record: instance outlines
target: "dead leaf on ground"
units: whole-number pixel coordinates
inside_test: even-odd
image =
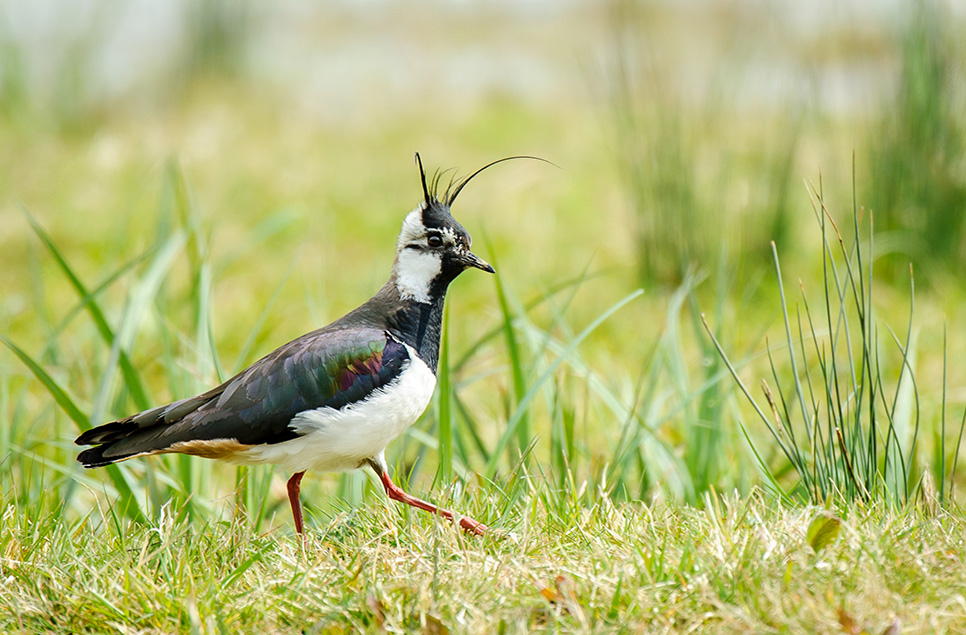
[[[382,602],[373,594],[371,593],[366,596],[366,604],[372,613],[373,621],[377,630],[384,631],[385,617],[385,611]]]
[[[837,537],[840,531],[841,525],[841,520],[834,515],[828,512],[824,512],[817,515],[810,523],[808,527],[806,536],[809,544],[816,553],[818,553],[834,541]]]
[[[838,608],[838,620],[843,632],[852,635],[859,635],[862,631],[855,619],[842,608]]]
[[[546,587],[540,588],[540,593],[548,602],[557,607],[562,611],[570,614],[583,623],[585,619],[584,612],[577,598],[576,585],[573,579],[564,575],[558,575],[555,579],[554,584],[555,588]]]
[[[891,624],[884,630],[882,635],[900,635],[900,622],[899,618],[895,618]]]
[[[447,626],[442,623],[439,619],[432,615],[428,614],[424,614],[425,624],[423,631],[424,635],[449,635],[450,632]]]
[[[871,635],[869,630],[861,627],[857,621],[842,608],[838,608],[838,620],[843,632],[849,635]],[[900,621],[896,617],[889,626],[883,631],[882,635],[900,635]]]
[[[557,592],[549,587],[543,587],[540,589],[540,593],[549,603],[553,604],[557,603]]]

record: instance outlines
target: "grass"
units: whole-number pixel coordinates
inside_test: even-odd
[[[800,479],[799,493],[814,503],[839,499],[849,502],[878,500],[901,507],[917,492],[942,502],[948,479],[950,492],[955,478],[956,461],[947,470],[945,381],[947,359],[943,357],[943,392],[940,430],[936,433],[938,461],[922,467],[916,448],[921,432],[919,387],[915,378],[916,355],[913,334],[914,285],[910,266],[909,316],[904,334],[879,321],[873,297],[872,232],[864,239],[860,219],[864,212],[853,202],[853,239],[847,244],[824,200],[820,187],[812,190],[815,212],[822,238],[824,303],[812,311],[803,281],[799,282],[802,297],[794,311],[798,329],[794,333],[777,250],[772,242],[786,340],[781,348],[787,353],[791,379],[778,372],[772,347],[767,348],[774,388],[765,379],[760,380],[767,407],[758,404],[713,333],[708,332],[716,348],[747,399]],[[889,348],[879,338],[887,332],[894,347],[895,368],[889,368]],[[966,412],[951,457],[958,457]]]
[[[872,355],[870,300],[860,244],[839,243],[844,263],[835,264],[829,230],[822,233],[830,349],[823,349],[807,305],[794,349],[814,344],[818,360],[791,367],[794,389],[784,389],[783,428],[771,431],[788,462],[766,458],[771,447],[746,426],[739,437],[726,418],[738,412],[728,373],[738,373],[731,360],[692,367],[687,360],[693,340],[706,359],[722,344],[699,334],[701,276],[690,276],[669,296],[663,325],[631,386],[623,387],[582,356],[588,340],[642,303],[640,290],[600,305],[594,318],[572,325],[571,307],[601,282],[601,275],[586,271],[522,302],[506,278],[495,278],[496,314],[474,336],[455,345],[454,306],[451,298],[436,401],[429,415],[390,450],[397,479],[416,492],[493,526],[493,535],[476,539],[426,515],[388,502],[362,473],[314,479],[303,492],[311,531],[304,551],[293,536],[280,475],[267,468],[232,468],[178,455],[113,465],[104,476],[79,470],[70,440],[80,428],[139,407],[153,381],[134,359],[139,334],[147,325],[160,342],[160,373],[176,397],[202,389],[204,377],[226,376],[213,338],[213,272],[218,270],[181,173],[171,168],[163,189],[161,221],[152,241],[93,285],[85,282],[65,251],[28,210],[24,215],[53,270],[45,284],[66,282],[76,299],[46,329],[46,344],[33,354],[6,336],[3,342],[33,379],[6,374],[0,407],[7,418],[2,479],[2,578],[9,587],[0,616],[7,630],[72,632],[106,627],[139,632],[265,630],[309,632],[390,631],[547,632],[800,630],[883,629],[900,622],[906,632],[954,629],[964,618],[949,591],[960,584],[962,514],[952,502],[957,451],[940,450],[945,497],[910,488],[915,447],[899,441],[895,397],[881,403],[888,430],[866,424],[862,410],[877,398],[845,394],[869,384],[882,394],[882,369]],[[796,397],[818,414],[820,391],[850,404],[834,427],[846,431],[844,453],[807,417],[808,441],[789,439]],[[279,292],[276,288],[241,340],[242,359],[250,354]],[[863,438],[885,450],[869,463],[864,489],[847,467],[869,448]],[[727,278],[715,283],[718,319],[733,309]],[[929,431],[939,444],[963,434],[943,422]],[[741,456],[761,469],[761,480],[727,465]],[[503,391],[501,409],[481,416],[480,400]],[[115,317],[104,301],[119,284],[125,289]],[[816,215],[824,230],[832,215],[816,192]],[[907,461],[898,476],[888,458],[892,448]],[[57,408],[35,406],[37,383]],[[910,365],[908,347],[898,340],[900,370]],[[852,300],[862,329],[847,331]],[[718,496],[722,480],[744,493]],[[786,334],[791,339],[787,301],[781,295]],[[818,387],[811,383],[810,368],[822,369]],[[836,355],[852,362],[853,380]],[[95,363],[73,349],[93,350]],[[814,505],[789,504],[799,495]],[[779,363],[767,358],[780,382]],[[857,341],[861,364],[852,360]]]
[[[882,134],[883,119],[804,106],[747,108],[737,81],[699,85],[700,100],[681,90],[666,62],[643,47],[669,16],[657,8],[614,3],[628,14],[614,52],[624,75],[607,76],[611,91],[591,102],[530,104],[501,93],[463,107],[420,92],[419,105],[359,121],[318,119],[273,94],[254,99],[244,52],[260,23],[210,1],[197,14],[178,72],[196,75],[154,111],[119,102],[75,109],[85,84],[54,74],[65,96],[40,109],[15,46],[0,49],[0,136],[14,149],[0,157],[0,625],[4,632],[746,632],[897,633],[958,632],[966,628],[962,449],[966,342],[955,327],[964,301],[955,256],[937,251],[914,289],[896,262],[896,238],[914,240],[915,227],[886,225],[881,178],[929,184],[933,165],[955,195],[957,148],[910,140],[919,133]],[[173,456],[136,460],[106,470],[82,471],[72,440],[82,428],[204,390],[280,344],[353,308],[384,282],[400,218],[420,197],[410,156],[416,149],[432,164],[466,171],[505,154],[537,154],[562,165],[510,164],[476,179],[454,210],[499,276],[461,276],[449,295],[438,388],[429,412],[388,450],[394,479],[412,492],[490,524],[492,535],[470,538],[439,519],[391,503],[367,473],[311,474],[302,482],[308,534],[304,549],[293,534],[282,473]],[[919,96],[943,95],[944,107],[897,110],[895,126],[955,131],[956,74],[946,72]],[[723,18],[729,68],[738,67],[743,34],[766,31]],[[912,33],[897,57],[912,69],[914,53],[956,61],[953,48],[924,51]],[[797,177],[823,167],[822,186],[796,192]],[[907,145],[915,158],[915,179],[894,171]],[[771,403],[740,387],[767,376]],[[928,221],[954,241],[955,222],[940,213]],[[580,27],[616,28],[594,12]],[[860,158],[849,171],[846,132]],[[890,150],[864,161],[878,140]],[[96,55],[95,37],[76,61]],[[438,22],[407,23],[416,33]]]
[[[790,101],[767,113],[749,113],[726,83],[743,81],[743,72],[733,60],[742,58],[741,27],[729,24],[721,29],[727,42],[721,57],[725,62],[712,75],[679,82],[680,69],[664,57],[668,54],[653,42],[667,26],[653,17],[654,8],[644,3],[616,2],[612,22],[613,53],[611,123],[618,165],[632,209],[641,284],[681,284],[690,266],[713,270],[727,255],[756,266],[767,261],[767,250],[762,248],[768,241],[791,242],[797,228],[793,218],[803,210],[794,192],[808,111]],[[743,125],[761,116],[768,124],[759,126]]]
[[[808,533],[814,518],[827,518],[816,507],[788,508],[761,497],[709,497],[704,509],[616,502],[602,496],[596,504],[559,514],[559,495],[536,484],[498,533],[484,538],[469,537],[430,517],[405,511],[387,501],[345,513],[310,529],[304,548],[290,532],[276,528],[254,533],[245,514],[232,514],[226,521],[179,522],[172,506],[155,523],[130,523],[101,508],[76,521],[63,520],[56,500],[35,500],[52,511],[29,519],[9,511],[0,519],[0,553],[4,554],[0,623],[5,632],[72,632],[108,629],[124,632],[447,632],[788,632],[843,633],[846,618],[872,634],[898,623],[903,633],[956,632],[966,625],[962,598],[948,591],[965,586],[962,516],[856,508],[840,519],[839,532],[817,542]],[[502,502],[499,489],[484,486],[452,503],[480,516]]]
[[[960,80],[963,52],[954,35],[955,29],[942,3],[916,2],[907,26],[895,35],[901,55],[901,71],[892,101],[881,117],[875,119],[868,161],[876,187],[869,192],[869,202],[877,211],[888,250],[898,252],[891,260],[893,275],[903,273],[907,262],[912,261],[930,277],[942,271],[948,262],[961,262],[966,252],[962,209],[966,209],[966,188],[958,166],[966,157],[966,147],[962,142],[964,125],[961,113],[966,106],[966,98]]]

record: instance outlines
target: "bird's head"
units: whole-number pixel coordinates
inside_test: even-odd
[[[443,294],[446,288],[460,273],[469,268],[476,268],[491,273],[495,272],[492,266],[470,251],[472,239],[468,232],[450,213],[451,206],[462,189],[472,178],[488,167],[505,159],[488,164],[467,177],[450,183],[443,195],[437,196],[440,175],[438,171],[428,184],[420,158],[417,152],[416,161],[419,168],[424,198],[416,209],[409,213],[404,220],[398,242],[394,271],[397,288],[401,297],[426,303]]]

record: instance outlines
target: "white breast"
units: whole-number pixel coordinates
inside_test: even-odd
[[[325,407],[301,412],[292,419],[291,426],[303,436],[276,444],[256,446],[236,456],[235,461],[248,464],[263,463],[277,464],[292,473],[305,470],[340,471],[355,469],[366,459],[379,453],[419,418],[429,404],[435,387],[436,377],[426,364],[417,357],[414,350],[407,345],[410,357],[400,373],[393,381],[372,393],[366,400],[345,406],[341,410]]]

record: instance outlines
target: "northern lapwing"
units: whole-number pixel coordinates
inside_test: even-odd
[[[510,157],[496,161],[457,181],[438,197],[439,172],[429,184],[417,153],[424,200],[405,217],[397,244],[395,258],[388,281],[371,299],[334,322],[285,344],[222,384],[202,394],[141,412],[87,431],[77,437],[76,444],[97,446],[80,452],[77,460],[89,469],[144,455],[179,453],[245,464],[275,464],[293,474],[286,484],[297,533],[304,531],[299,494],[301,480],[306,470],[343,471],[369,466],[376,472],[389,498],[453,520],[456,514],[405,493],[390,478],[383,450],[417,420],[430,402],[435,386],[445,293],[450,283],[468,267],[494,273],[494,268],[470,251],[471,237],[449,210],[464,186],[481,171]],[[488,527],[467,516],[457,517],[461,528],[480,535]]]

